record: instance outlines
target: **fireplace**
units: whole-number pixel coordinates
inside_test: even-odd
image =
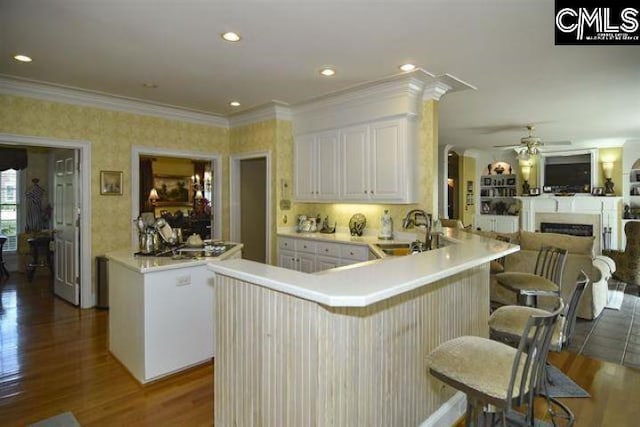
[[[576,236],[593,236],[593,232],[594,226],[591,224],[574,224],[568,223],[546,222],[540,222],[540,231],[543,233],[554,233],[571,235]]]

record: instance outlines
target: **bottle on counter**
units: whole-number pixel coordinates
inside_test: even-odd
[[[393,221],[391,216],[388,210],[385,210],[383,215],[381,218],[381,227],[379,237],[379,239],[388,240],[393,239]]]

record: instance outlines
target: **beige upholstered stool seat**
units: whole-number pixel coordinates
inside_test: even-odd
[[[529,290],[533,289],[538,291],[559,293],[559,286],[552,281],[544,277],[529,273],[517,272],[503,272],[505,273],[500,273],[495,276],[498,283],[514,291],[519,292],[525,290]]]
[[[445,376],[459,384],[459,389],[463,391],[474,390],[499,400],[507,400],[507,392],[512,373],[513,365],[517,350],[505,344],[475,336],[464,336],[446,342],[442,344],[429,354],[427,361],[431,370],[436,373]],[[515,383],[514,394],[520,394],[519,385]],[[523,358],[520,365],[520,371],[526,362]]]
[[[541,316],[549,313],[545,310],[523,306],[503,306],[494,311],[489,320],[489,326],[493,334],[497,333],[501,335],[510,337],[513,342],[517,343],[520,339],[521,335],[530,316],[535,315]],[[550,344],[550,349],[557,352],[561,351],[564,340],[563,334],[565,317],[560,316],[553,332]]]

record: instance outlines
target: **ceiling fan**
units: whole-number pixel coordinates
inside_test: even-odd
[[[527,125],[526,128],[528,131],[528,136],[522,137],[520,141],[520,145],[518,146],[509,145],[495,146],[493,147],[513,147],[518,154],[518,158],[521,160],[529,160],[530,156],[538,155],[540,147],[544,146],[545,143],[538,137],[533,135],[534,125]],[[549,145],[570,145],[571,141],[556,141],[547,143]]]

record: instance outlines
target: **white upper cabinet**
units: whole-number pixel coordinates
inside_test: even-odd
[[[339,172],[338,139],[337,130],[302,136],[296,139],[294,150],[295,154],[294,175],[295,180],[294,184],[295,198],[300,201],[329,200],[337,200],[339,196],[338,177]]]
[[[341,185],[341,198],[349,200],[369,200],[369,188],[368,177],[369,169],[368,164],[369,130],[368,126],[356,126],[340,130],[340,149],[342,162]]]
[[[415,174],[414,163],[417,155],[407,134],[412,122],[406,118],[380,120],[367,124],[342,128],[335,131],[299,136],[295,142],[295,192],[297,201],[364,202],[410,203],[415,202],[412,185]],[[336,142],[339,135],[339,144]]]

